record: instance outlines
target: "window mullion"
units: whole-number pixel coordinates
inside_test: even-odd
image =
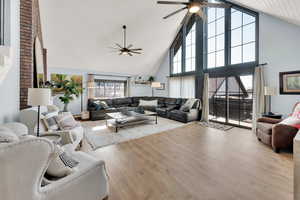
[[[182,56],[181,69],[181,73],[183,73],[187,70],[185,70],[186,66],[186,39],[187,25],[189,23],[187,23],[185,24],[184,24],[182,32]]]
[[[225,44],[224,48],[225,52],[224,51],[225,59],[225,66],[226,66],[230,65],[231,55],[231,23],[231,9],[229,8],[230,9],[225,9]]]

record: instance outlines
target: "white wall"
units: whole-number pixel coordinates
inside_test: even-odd
[[[19,66],[19,0],[12,0],[7,2],[10,7],[10,12],[8,12],[10,17],[9,22],[10,20],[9,27],[10,31],[9,32],[9,40],[5,40],[8,45],[10,44],[13,48],[14,53],[13,64],[4,80],[0,85],[0,92],[1,96],[0,101],[0,123],[12,121],[16,120],[19,110],[19,71],[20,73]]]
[[[293,25],[279,19],[270,16],[265,14],[260,14],[260,63],[264,63],[266,62],[269,64],[265,67],[266,83],[269,86],[276,87],[278,90],[278,94],[279,94],[279,72],[291,71],[300,70],[300,26]],[[296,102],[300,101],[300,95],[278,95],[279,96],[272,97],[272,111],[284,114],[286,115],[291,113],[293,107]]]
[[[170,74],[170,67],[169,50],[165,55],[163,61],[160,66],[155,76],[155,81],[160,82],[165,84],[165,90],[154,90],[154,96],[167,97],[169,96],[169,92],[168,91],[169,87],[168,82],[168,77]]]

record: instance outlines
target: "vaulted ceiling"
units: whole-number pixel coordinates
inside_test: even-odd
[[[155,0],[58,0],[40,0],[43,31],[45,46],[48,50],[48,67],[77,68],[83,70],[118,73],[146,75],[155,73],[166,53],[177,32],[185,13],[183,12],[167,20],[163,20],[162,17],[182,6],[175,6],[157,5]],[[233,2],[258,11],[267,13],[285,20],[292,23],[300,25],[300,0],[231,0]],[[122,43],[122,24],[128,25],[128,43],[132,43],[136,47],[144,48],[144,54],[132,57],[124,56],[120,56],[116,53],[112,53],[108,47],[113,46],[115,42]]]

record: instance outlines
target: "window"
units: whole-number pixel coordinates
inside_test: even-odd
[[[185,72],[188,72],[195,71],[196,67],[196,31],[196,23],[193,23],[193,24],[186,37],[186,48],[185,65]]]
[[[256,20],[255,16],[245,13],[235,9],[231,9],[231,29],[230,27],[231,33],[231,64],[238,64],[243,63],[252,62],[256,61]]]
[[[207,68],[211,68],[220,67],[224,66],[225,60],[225,9],[221,8],[208,8],[207,15]]]
[[[104,80],[97,80],[96,78],[95,83],[95,97],[98,98],[118,98],[125,97],[126,91],[126,81],[122,81]]]
[[[195,98],[195,76],[185,76],[183,77],[171,77],[169,81],[170,89],[169,93],[170,92],[169,96],[175,98]]]
[[[177,74],[181,73],[182,69],[182,47],[179,47],[176,53],[174,54],[173,59],[173,65],[172,74]]]

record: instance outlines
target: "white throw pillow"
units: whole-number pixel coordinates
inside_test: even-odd
[[[292,126],[295,125],[300,124],[300,118],[295,117],[291,116],[292,117],[289,117],[280,122],[279,124],[283,124]]]
[[[59,129],[59,128],[58,124],[56,120],[57,114],[56,112],[52,112],[48,113],[43,113],[43,117],[42,119],[44,123],[46,128],[47,128],[49,132],[56,131],[60,130]]]
[[[8,128],[4,127],[0,127],[0,143],[9,143],[18,142],[19,140],[19,138]]]
[[[70,112],[66,112],[62,113],[57,116],[56,115],[56,120],[60,129],[63,130],[71,130],[75,128],[80,126],[80,123],[75,120],[73,116]]]
[[[294,117],[300,118],[300,104],[299,102],[296,106],[292,115]]]
[[[139,100],[139,106],[144,107],[157,107],[158,105],[158,100],[153,100],[149,101],[145,100]]]
[[[56,145],[54,155],[53,153],[54,158],[50,163],[47,170],[47,174],[54,177],[59,178],[64,177],[70,174],[74,171],[76,166],[78,163],[78,162],[69,157],[64,150],[60,146]]]

